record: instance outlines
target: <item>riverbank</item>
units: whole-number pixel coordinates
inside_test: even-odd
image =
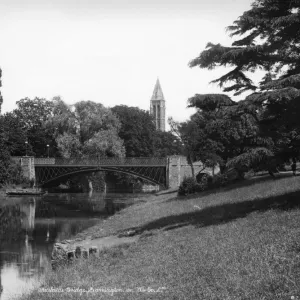
[[[6,189],[0,188],[0,197],[2,197],[6,196]]]
[[[178,198],[175,193],[149,197],[145,203],[141,202],[127,208],[99,224],[81,233],[77,237],[89,239],[130,234],[138,238],[133,242],[101,250],[99,257],[92,257],[87,260],[82,259],[67,267],[54,272],[48,271],[43,288],[35,290],[30,296],[25,296],[21,299],[180,299],[288,299],[300,297],[300,242],[300,209],[300,177],[289,177],[275,180],[269,178],[245,182],[243,186],[234,186],[221,190],[182,198]]]

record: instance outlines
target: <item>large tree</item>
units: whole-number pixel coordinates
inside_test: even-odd
[[[207,43],[207,49],[189,63],[191,67],[198,66],[202,68],[213,69],[220,66],[231,67],[231,70],[219,78],[213,81],[223,87],[227,82],[232,84],[224,88],[224,92],[235,91],[237,95],[247,90],[266,91],[269,95],[277,91],[277,96],[281,97],[293,91],[297,94],[299,89],[300,65],[299,63],[300,53],[299,45],[300,41],[299,29],[300,25],[300,2],[296,0],[255,0],[250,10],[245,12],[235,21],[233,25],[227,28],[232,37],[241,36],[241,38],[234,41],[231,46],[223,46],[219,44]],[[263,69],[266,73],[259,84],[254,84],[248,75],[248,72],[253,72],[258,69]],[[261,97],[267,94],[260,93]]]
[[[209,94],[205,95],[196,95],[189,99],[189,106],[197,108],[197,113],[191,116],[201,134],[198,138],[202,136],[202,143],[195,145],[196,149],[196,153],[200,153],[201,157],[210,157],[220,164],[221,171],[228,167],[234,167],[238,170],[241,177],[243,177],[244,172],[251,167],[256,167],[262,159],[272,156],[271,150],[273,145],[272,140],[268,137],[263,137],[261,133],[260,125],[255,111],[251,111],[243,102],[234,102],[228,96],[220,94]]]
[[[18,145],[11,142],[13,142],[9,137],[8,130],[12,130],[7,126],[7,121],[4,116],[0,116],[0,150],[1,148],[0,155],[0,186],[4,184],[19,183],[25,182],[23,177],[20,166],[11,160],[11,153],[17,149]],[[16,137],[16,143],[20,140]],[[18,129],[17,127],[14,128]]]
[[[118,117],[121,123],[121,126],[119,134],[124,141],[127,157],[165,157],[170,155],[181,154],[182,152],[182,145],[178,138],[171,132],[165,132],[155,129],[153,117],[148,112],[136,107],[130,107],[123,105],[119,105],[112,108],[112,110]]]
[[[121,157],[125,156],[125,150],[122,139],[120,138],[118,134],[120,127],[120,122],[110,109],[106,108],[101,104],[90,101],[81,101],[74,104],[74,106],[69,106],[62,101],[58,96],[54,100],[53,116],[48,121],[48,126],[54,128],[55,128],[55,135],[60,153],[64,157],[72,157],[76,156],[87,157],[110,157],[114,156]]]
[[[52,151],[55,149],[55,141],[53,137],[53,129],[46,126],[47,121],[52,114],[53,106],[53,102],[42,98],[33,98],[35,99],[24,98],[17,102],[17,107],[11,114],[7,114],[6,119],[8,123],[16,127],[16,123],[19,124],[18,130],[23,132],[25,134],[21,137],[27,141],[27,154],[32,155],[39,157],[47,156],[47,145],[51,145]],[[10,129],[11,134],[10,138],[14,140],[15,133]],[[20,144],[18,149],[21,149]],[[24,150],[23,155],[26,154]]]
[[[155,132],[154,143],[154,156],[157,157],[166,157],[172,155],[179,155],[184,153],[184,151],[183,146],[179,138],[171,132],[159,130]]]
[[[1,122],[0,126],[3,130],[2,135],[3,141],[5,145],[5,147],[9,152],[11,156],[22,156],[26,154],[26,147],[27,135],[26,137],[27,132],[23,126],[22,127],[17,117],[11,112],[9,112],[1,116],[0,121]]]
[[[121,123],[121,127],[120,129],[119,136],[124,140],[124,144],[126,149],[126,157],[150,157],[154,155],[154,147],[155,131],[156,131],[152,116],[147,112],[136,107],[129,107],[124,105],[120,105],[112,108],[112,110],[118,117]]]
[[[299,155],[300,143],[300,122],[296,115],[299,110],[300,90],[300,37],[299,33],[300,23],[300,2],[295,0],[255,0],[251,9],[243,13],[228,29],[232,37],[236,38],[230,46],[223,46],[219,44],[208,43],[206,50],[202,51],[199,56],[194,59],[189,63],[190,67],[198,66],[210,70],[219,67],[231,68],[224,75],[214,80],[225,92],[234,92],[235,96],[247,91],[253,91],[250,95],[239,101],[239,105],[232,107],[246,110],[248,126],[258,128],[256,143],[251,138],[252,147],[248,147],[246,140],[242,140],[241,146],[247,145],[245,149],[236,155],[233,161],[240,164],[241,160],[249,165],[256,162],[270,151],[277,157],[286,160],[291,157]],[[259,82],[253,82],[250,75],[257,70],[263,70],[264,74]],[[189,104],[194,105],[202,99],[206,95],[196,95]],[[221,107],[222,112],[229,109]],[[220,100],[212,95],[214,99]]]

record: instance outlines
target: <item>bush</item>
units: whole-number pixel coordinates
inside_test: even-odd
[[[212,183],[212,176],[206,173],[198,173],[196,177],[197,183],[201,185],[202,187],[203,185],[203,190],[207,189],[209,184],[210,184],[211,181]]]
[[[223,187],[236,181],[240,179],[237,169],[230,169],[223,173],[220,173],[212,177],[208,174],[204,173],[199,173],[196,178],[190,177],[184,177],[183,181],[179,187],[178,195],[186,195],[211,189]]]
[[[218,174],[214,176],[211,183],[210,188],[216,188],[226,186],[229,182],[229,181],[228,177],[226,173],[222,173],[224,174]]]
[[[215,175],[210,182],[208,187],[211,188],[216,188],[223,187],[235,181],[239,178],[239,174],[238,173],[235,169],[231,169],[226,172]]]
[[[202,183],[197,183],[197,180],[193,177],[185,177],[182,182],[180,186],[179,185],[178,195],[186,195],[191,194],[196,192],[200,192],[204,190],[205,189],[205,185]]]
[[[15,162],[9,159],[2,165],[2,167],[0,170],[0,186],[14,184],[28,184],[30,183],[28,179],[23,177],[21,166]]]

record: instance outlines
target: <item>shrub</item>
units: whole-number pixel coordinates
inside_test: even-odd
[[[228,177],[226,173],[222,173],[224,174],[218,174],[214,176],[211,184],[210,188],[216,188],[224,186],[228,184],[229,182],[229,181]]]
[[[182,182],[180,186],[179,185],[178,195],[184,195],[191,194],[197,192],[203,191],[205,189],[205,185],[202,183],[197,183],[197,180],[193,177],[185,177]]]
[[[239,178],[239,174],[238,173],[235,169],[231,169],[226,172],[215,175],[209,183],[209,188],[216,188],[223,187],[235,181]]]
[[[9,159],[5,162],[5,163],[0,170],[0,184],[1,186],[5,185],[16,184],[29,184],[29,180],[23,176],[21,166],[15,162]]]
[[[201,192],[205,190],[223,187],[236,181],[240,179],[239,174],[237,170],[233,168],[223,173],[220,173],[212,177],[208,174],[204,173],[199,173],[196,178],[190,177],[185,177],[182,182],[180,186],[178,191],[178,195],[186,195],[198,192]]]
[[[212,180],[212,176],[206,173],[198,173],[196,177],[197,183],[203,187],[203,190],[206,190],[207,189],[209,184]]]

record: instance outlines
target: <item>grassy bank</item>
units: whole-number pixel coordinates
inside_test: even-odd
[[[274,180],[266,178],[246,182],[244,186],[237,186],[214,192],[210,192],[186,198],[178,198],[175,193],[151,198],[145,203],[140,203],[128,208],[99,225],[89,229],[80,235],[95,237],[105,236],[132,228],[141,236],[136,243],[102,251],[99,257],[81,261],[56,272],[49,271],[44,285],[45,290],[36,290],[29,296],[24,296],[23,299],[189,299],[283,299],[300,298],[300,177],[293,177]]]

